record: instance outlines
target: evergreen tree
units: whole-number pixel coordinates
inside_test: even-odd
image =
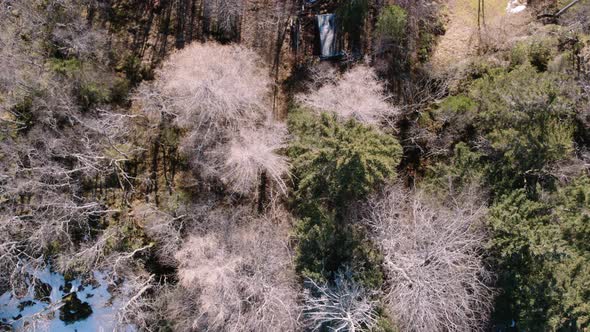
[[[588,327],[590,322],[590,292],[588,286],[590,282],[590,252],[587,240],[590,235],[590,179],[583,177],[560,189],[558,193],[547,201],[535,201],[528,198],[524,190],[517,190],[505,196],[491,209],[490,224],[493,234],[491,245],[494,261],[499,271],[499,285],[504,290],[498,299],[496,319],[505,321],[516,320],[519,327],[529,330],[542,331],[548,328],[555,330],[570,327],[581,329]]]
[[[538,183],[544,185],[551,181],[545,169],[550,163],[567,158],[573,153],[573,103],[567,92],[567,82],[562,82],[556,74],[540,73],[530,66],[526,65],[509,72],[497,71],[485,76],[474,85],[471,94],[478,104],[478,113],[475,123],[477,129],[486,140],[484,145],[492,165],[488,173],[488,182],[499,192],[505,193],[512,189],[525,187],[532,193]]]
[[[298,136],[288,152],[293,160],[293,167],[296,180],[295,187],[297,201],[313,200],[325,202],[326,206],[343,213],[347,204],[363,198],[373,189],[387,179],[396,177],[396,167],[401,159],[402,149],[396,139],[391,136],[379,133],[373,129],[351,120],[344,123],[339,123],[334,116],[323,114],[319,118],[301,112],[291,118],[290,126],[292,132]]]
[[[292,113],[289,123],[291,132],[296,136],[288,151],[293,165],[295,207],[301,219],[297,227],[296,234],[298,242],[297,267],[302,275],[318,281],[328,280],[344,266],[351,266],[355,272],[355,277],[371,287],[379,287],[382,280],[379,264],[379,256],[365,238],[363,229],[346,218],[350,206],[362,199],[380,184],[396,176],[396,168],[401,158],[402,149],[396,139],[352,120],[341,124],[334,115],[322,114],[320,118],[302,110]]]

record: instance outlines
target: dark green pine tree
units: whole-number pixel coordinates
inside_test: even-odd
[[[379,185],[396,177],[396,167],[401,160],[402,149],[395,138],[353,121],[341,123],[333,116],[325,114],[319,117],[311,115],[309,112],[299,111],[291,115],[289,124],[295,139],[288,152],[293,162],[294,185],[295,193],[294,206],[301,219],[296,228],[296,234],[298,242],[297,259],[297,269],[301,275],[320,281],[328,279],[343,266],[351,266],[355,271],[355,277],[366,285],[372,287],[380,287],[382,280],[379,264],[379,256],[367,240],[361,227],[353,223],[345,217],[350,206],[364,198]]]
[[[324,114],[318,118],[305,113],[301,113],[296,116],[292,117],[291,124],[292,131],[297,137],[290,149],[289,154],[293,161],[293,168],[296,181],[295,185],[296,197],[299,201],[318,201],[327,207],[341,211],[346,208],[346,204],[363,198],[377,186],[385,181],[396,177],[396,167],[400,161],[402,153],[402,148],[394,137],[380,133],[369,127],[360,124],[352,120],[345,123],[339,123],[334,116]]]
[[[499,296],[495,314],[497,320],[505,321],[516,320],[519,327],[529,331],[563,330],[572,331],[584,330],[590,326],[590,247],[588,240],[590,236],[590,178],[582,177],[570,184],[559,189],[557,194],[544,201],[537,201],[529,199],[524,190],[517,190],[503,197],[490,211],[490,224],[493,236],[491,247],[495,263],[499,272],[498,285],[504,290]]]

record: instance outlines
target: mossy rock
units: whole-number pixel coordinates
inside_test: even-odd
[[[65,296],[62,300],[64,304],[60,309],[59,317],[66,325],[71,324],[77,321],[83,320],[89,317],[92,313],[92,309],[90,305],[86,302],[82,302],[77,296],[78,295],[74,292]]]
[[[0,321],[0,331],[4,332],[5,331],[13,331],[13,329],[11,325],[2,321]]]
[[[24,309],[24,308],[35,305],[35,302],[30,300],[26,300],[19,303],[17,307],[20,310],[18,311],[23,311]]]
[[[63,293],[68,293],[73,291],[72,288],[72,282],[75,278],[74,274],[70,271],[66,271],[66,273],[64,273],[64,280],[65,282],[63,286],[60,286],[60,291],[65,292]]]
[[[50,295],[52,290],[52,286],[46,283],[45,283],[40,282],[35,284],[34,291],[35,299],[48,303],[50,303]]]

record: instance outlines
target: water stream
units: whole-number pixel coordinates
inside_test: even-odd
[[[57,331],[113,331],[116,327],[115,323],[118,310],[125,302],[110,293],[106,275],[100,272],[93,272],[94,277],[91,283],[83,283],[79,278],[67,282],[63,275],[53,272],[48,267],[44,270],[36,271],[26,281],[28,287],[27,294],[21,298],[17,298],[9,292],[0,295],[0,331],[2,326],[10,326],[17,331],[31,324],[35,324],[35,330]],[[126,326],[122,331],[134,331],[134,326]]]

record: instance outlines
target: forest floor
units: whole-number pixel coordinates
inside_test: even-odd
[[[447,32],[441,37],[432,57],[431,63],[432,67],[435,72],[444,72],[454,65],[460,63],[477,52],[478,46],[480,42],[478,34],[478,0],[450,0],[447,9]],[[512,30],[516,34],[520,33],[525,25],[528,24],[530,15],[526,11],[518,14],[509,14],[506,10],[508,4],[508,0],[485,0],[485,29],[482,22],[482,29],[487,30],[488,37],[497,38],[501,37],[506,38],[511,37]]]

